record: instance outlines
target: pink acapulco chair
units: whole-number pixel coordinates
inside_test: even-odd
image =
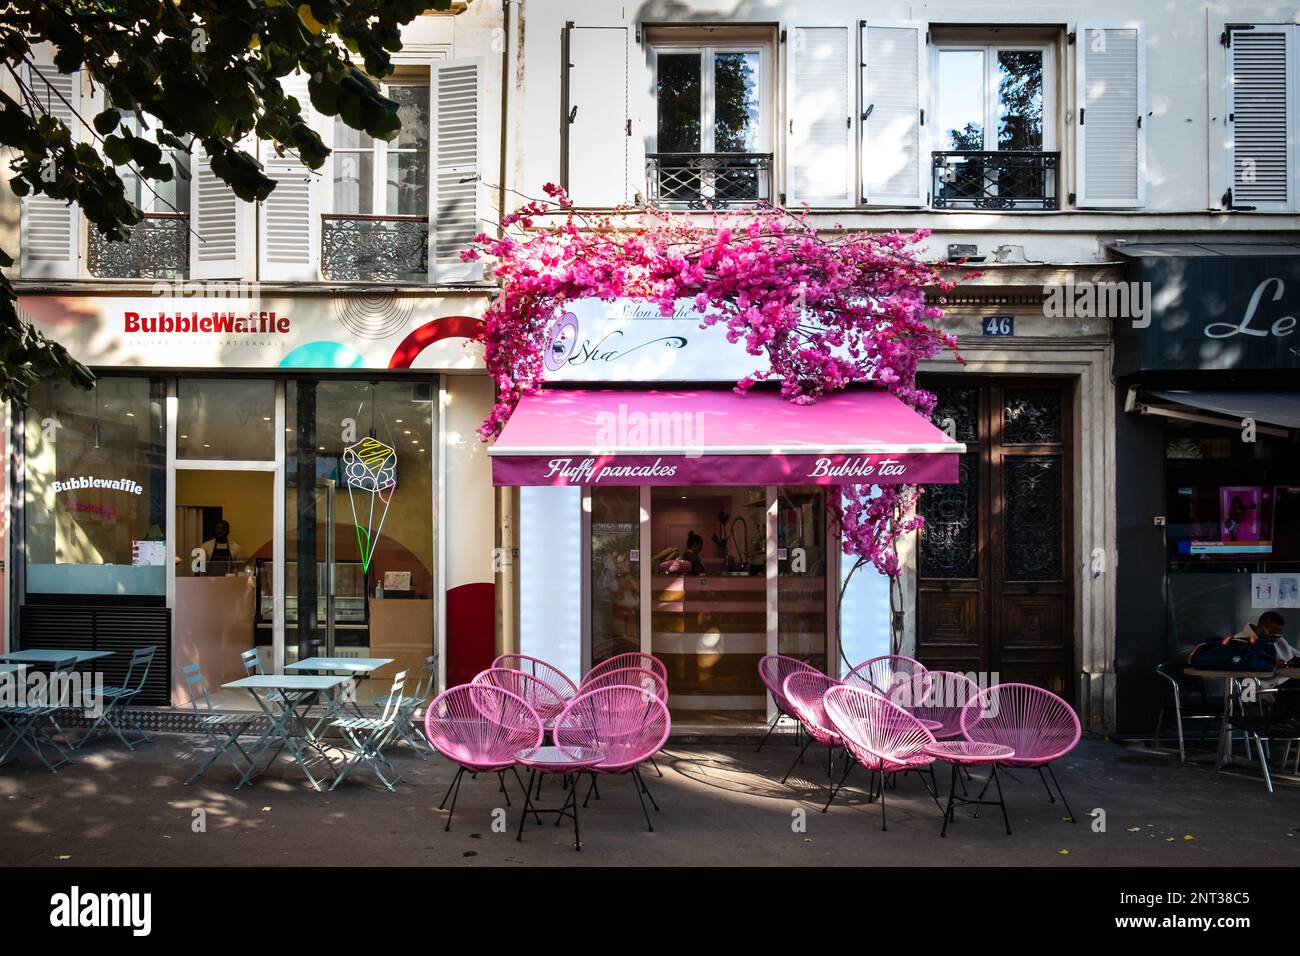
[[[509,691],[523,698],[533,709],[542,721],[544,732],[549,733],[555,721],[568,703],[560,691],[542,679],[524,671],[501,667],[493,667],[479,673],[473,680],[472,684],[489,684]]]
[[[558,692],[566,703],[577,695],[577,685],[560,669],[541,659],[521,654],[511,653],[498,656],[492,663],[491,668],[506,668],[526,673],[545,682]]]
[[[941,726],[929,728],[937,741],[962,737],[961,715],[965,706],[979,695],[979,687],[974,681],[959,673],[947,671],[929,671],[905,684],[896,685],[887,698],[919,719],[937,722]]]
[[[592,667],[583,678],[579,686],[580,691],[591,681],[609,671],[630,668],[638,668],[655,672],[667,686],[668,678],[666,667],[660,660],[652,655],[638,652],[629,652],[613,656]]]
[[[652,691],[629,685],[616,685],[582,691],[567,707],[556,723],[553,733],[555,745],[561,748],[589,748],[601,751],[605,756],[592,769],[593,779],[583,806],[587,803],[595,786],[595,773],[630,775],[634,781],[649,830],[654,830],[645,802],[647,796],[657,813],[659,809],[637,768],[662,748],[670,732],[671,722],[667,705]]]
[[[605,672],[584,682],[582,689],[583,693],[603,687],[618,686],[627,686],[640,687],[653,693],[662,701],[667,702],[668,693],[665,681],[656,672],[637,667],[627,667]]]
[[[582,686],[583,693],[600,687],[621,686],[640,687],[653,693],[666,704],[668,697],[667,685],[657,672],[639,667],[626,667],[613,670],[608,670],[594,677],[589,678]],[[658,776],[662,779],[663,775],[653,755],[649,761]]]
[[[788,656],[776,654],[763,656],[758,663],[758,672],[760,679],[771,695],[777,713],[756,751],[760,753],[783,716],[789,717],[795,721],[796,729],[796,748],[800,743],[800,737],[802,733],[802,724],[784,695],[783,686],[786,678],[795,672],[802,671],[820,672],[810,664]]]
[[[458,772],[438,808],[443,809],[449,796],[452,800],[445,829],[449,831],[463,774],[491,773],[497,774],[501,791],[510,805],[503,772],[511,769],[523,791],[524,785],[515,768],[516,754],[521,750],[540,747],[544,733],[541,719],[523,697],[491,684],[470,684],[449,688],[431,703],[425,717],[425,732],[431,745],[445,757],[458,765]]]
[[[1077,822],[1051,767],[1051,763],[1070,752],[1077,744],[1081,735],[1081,725],[1073,709],[1060,697],[1043,688],[1023,683],[1005,683],[986,689],[967,704],[961,713],[961,728],[965,737],[972,741],[999,744],[1012,748],[1015,756],[1000,762],[1006,766],[1036,769],[1052,803],[1057,799],[1042,772],[1046,769],[1061,798],[1071,822]]]
[[[926,785],[930,795],[942,812],[944,808],[938,803],[937,786],[933,779],[933,757],[924,752],[925,747],[935,742],[933,735],[914,717],[902,708],[881,696],[863,688],[840,684],[827,691],[824,698],[824,707],[829,721],[843,740],[846,747],[856,761],[878,778],[881,807],[882,830],[886,830],[884,774],[930,768],[932,786]]]
[[[887,697],[897,686],[909,683],[914,678],[928,674],[927,668],[918,661],[902,655],[883,655],[868,660],[854,667],[844,678],[842,683],[851,686],[861,687]]]
[[[833,775],[834,753],[836,748],[843,748],[844,742],[831,724],[824,708],[824,695],[839,682],[813,669],[807,671],[796,670],[784,679],[782,692],[793,714],[809,737],[780,782],[784,784],[811,744],[815,742],[827,748],[828,798],[821,811],[825,813],[839,789]],[[841,785],[852,764],[847,763],[840,781]]]

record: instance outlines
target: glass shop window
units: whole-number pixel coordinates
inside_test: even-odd
[[[164,431],[165,386],[161,378],[103,377],[89,390],[60,382],[42,382],[33,388],[24,426],[25,473],[23,482],[27,592],[87,595],[164,595],[165,589],[166,465]]]
[[[1243,442],[1238,431],[1203,424],[1170,422],[1166,425],[1166,505],[1167,601],[1171,650],[1175,651],[1209,639],[1235,633],[1243,624],[1255,621],[1264,610],[1276,609],[1289,621],[1285,638],[1294,646],[1300,615],[1300,451],[1290,439],[1266,433],[1262,427],[1255,442]]]

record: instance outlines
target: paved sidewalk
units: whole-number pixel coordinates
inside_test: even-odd
[[[522,844],[514,840],[521,795],[510,777],[512,807],[507,808],[493,775],[464,780],[451,833],[444,832],[445,813],[436,808],[455,770],[439,757],[423,762],[401,746],[394,757],[409,781],[390,795],[361,770],[333,794],[312,792],[285,758],[253,787],[234,793],[235,771],[219,764],[191,788],[181,785],[201,757],[189,751],[196,738],[161,736],[131,754],[106,743],[92,745],[56,776],[22,763],[0,768],[0,865],[368,865],[896,865],[1127,866],[1295,865],[1300,862],[1300,787],[1282,782],[1271,796],[1259,780],[1182,766],[1174,758],[1088,739],[1056,770],[1080,822],[1063,822],[1060,804],[1049,804],[1035,772],[1016,771],[1003,777],[1014,834],[1006,837],[996,807],[975,819],[961,809],[947,839],[939,839],[939,813],[916,777],[907,776],[886,796],[889,832],[881,832],[878,805],[866,803],[866,774],[858,767],[829,813],[822,815],[824,752],[813,751],[786,787],[778,782],[795,754],[789,743],[770,745],[757,755],[752,744],[673,744],[657,759],[666,776],[644,775],[662,809],[648,834],[630,779],[601,777],[600,794],[582,815],[583,853],[574,853],[569,826],[528,824]],[[542,794],[545,806],[558,801],[559,782],[551,778]],[[1105,832],[1093,832],[1095,809],[1105,811]],[[948,767],[935,766],[945,796]]]

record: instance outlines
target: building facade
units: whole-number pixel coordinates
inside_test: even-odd
[[[958,333],[966,363],[932,362],[924,376],[941,400],[935,419],[966,445],[958,484],[933,487],[922,501],[927,527],[905,545],[905,567],[891,611],[886,581],[856,579],[842,608],[840,655],[829,616],[818,626],[818,654],[833,668],[896,648],[933,665],[1043,684],[1071,699],[1090,729],[1133,731],[1146,717],[1117,708],[1117,662],[1141,670],[1154,662],[1125,655],[1116,597],[1129,560],[1117,554],[1126,488],[1117,458],[1116,431],[1126,412],[1115,391],[1115,324],[1142,319],[1098,293],[1129,280],[1122,246],[1154,241],[1273,244],[1293,240],[1298,224],[1296,6],[1277,3],[1046,2],[1018,4],[974,2],[575,4],[558,0],[527,0],[509,31],[508,61],[518,94],[508,156],[521,191],[561,182],[581,209],[647,203],[686,210],[766,201],[801,209],[821,228],[927,230],[926,256],[982,273],[946,297],[945,325]],[[668,618],[683,597],[668,586],[636,594],[592,577],[609,535],[630,534],[638,516],[632,500],[612,523],[591,498],[556,504],[553,490],[524,489],[504,529],[519,548],[517,631],[503,642],[589,661],[613,619],[649,602],[631,643],[695,655],[681,673],[722,669],[715,706],[752,706],[763,698],[750,666],[729,667],[716,645],[731,625],[698,620],[693,629]],[[780,644],[781,622],[735,622],[735,647],[750,659]],[[580,610],[557,631],[536,629],[534,603],[559,590],[576,600]],[[529,560],[530,535],[550,541],[547,559]],[[1130,683],[1135,694],[1154,694],[1145,678]],[[1163,607],[1163,580],[1145,599]],[[639,523],[658,527],[653,502]]]
[[[1187,643],[1164,613],[1176,572],[1150,508],[1183,473],[1139,407],[1160,404],[1128,387],[1205,388],[1137,358],[1158,302],[1142,292],[1144,258],[1161,245],[1212,245],[1226,256],[1282,255],[1300,230],[1300,8],[1288,3],[1131,0],[1032,2],[575,3],[571,0],[478,1],[413,24],[388,89],[412,123],[394,143],[371,143],[322,121],[333,156],[319,177],[267,154],[282,187],[260,208],[240,206],[198,164],[185,195],[138,198],[150,216],[125,247],[103,245],[64,207],[9,201],[7,223],[21,254],[21,306],[102,375],[94,395],[46,388],[10,428],[9,643],[51,635],[75,612],[90,640],[109,640],[117,621],[154,627],[172,660],[228,660],[252,641],[275,667],[310,647],[443,654],[444,684],[466,680],[498,651],[534,653],[577,672],[617,650],[642,648],[671,658],[673,704],[691,717],[752,720],[767,706],[753,663],[765,650],[798,653],[830,670],[894,649],[946,668],[1041,684],[1069,698],[1093,731],[1143,730],[1153,664]],[[922,372],[940,399],[934,422],[964,448],[957,483],[932,486],[922,500],[926,529],[905,541],[899,581],[859,573],[846,589],[825,489],[763,485],[718,489],[492,487],[487,451],[473,432],[493,400],[479,357],[465,346],[493,286],[457,255],[475,231],[553,181],[585,211],[651,204],[703,215],[767,202],[803,211],[823,229],[929,231],[922,248],[956,277],[979,270],[941,302],[966,362],[933,361]],[[726,386],[719,351],[704,343],[705,360],[690,370],[586,373],[568,362],[554,384]],[[679,580],[650,559],[702,532],[709,583]],[[626,303],[595,309],[578,333],[649,328]],[[1216,386],[1282,390],[1272,352]],[[221,521],[245,557],[240,574],[208,574]],[[1300,487],[1283,449],[1245,487]],[[217,284],[257,282],[256,294],[230,305]],[[1295,432],[1274,423],[1262,448],[1294,441]],[[797,546],[817,559],[796,570],[789,555]],[[720,513],[728,545],[709,551]],[[366,472],[392,452],[396,474]],[[226,330],[225,313],[253,324]]]

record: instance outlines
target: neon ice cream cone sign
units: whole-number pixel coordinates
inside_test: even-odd
[[[354,519],[363,573],[367,573],[396,485],[396,449],[373,438],[368,437],[344,449],[341,466]],[[359,512],[357,497],[368,494],[369,504],[363,498]],[[360,516],[363,512],[366,516],[364,524]],[[378,523],[374,520],[378,509]]]

